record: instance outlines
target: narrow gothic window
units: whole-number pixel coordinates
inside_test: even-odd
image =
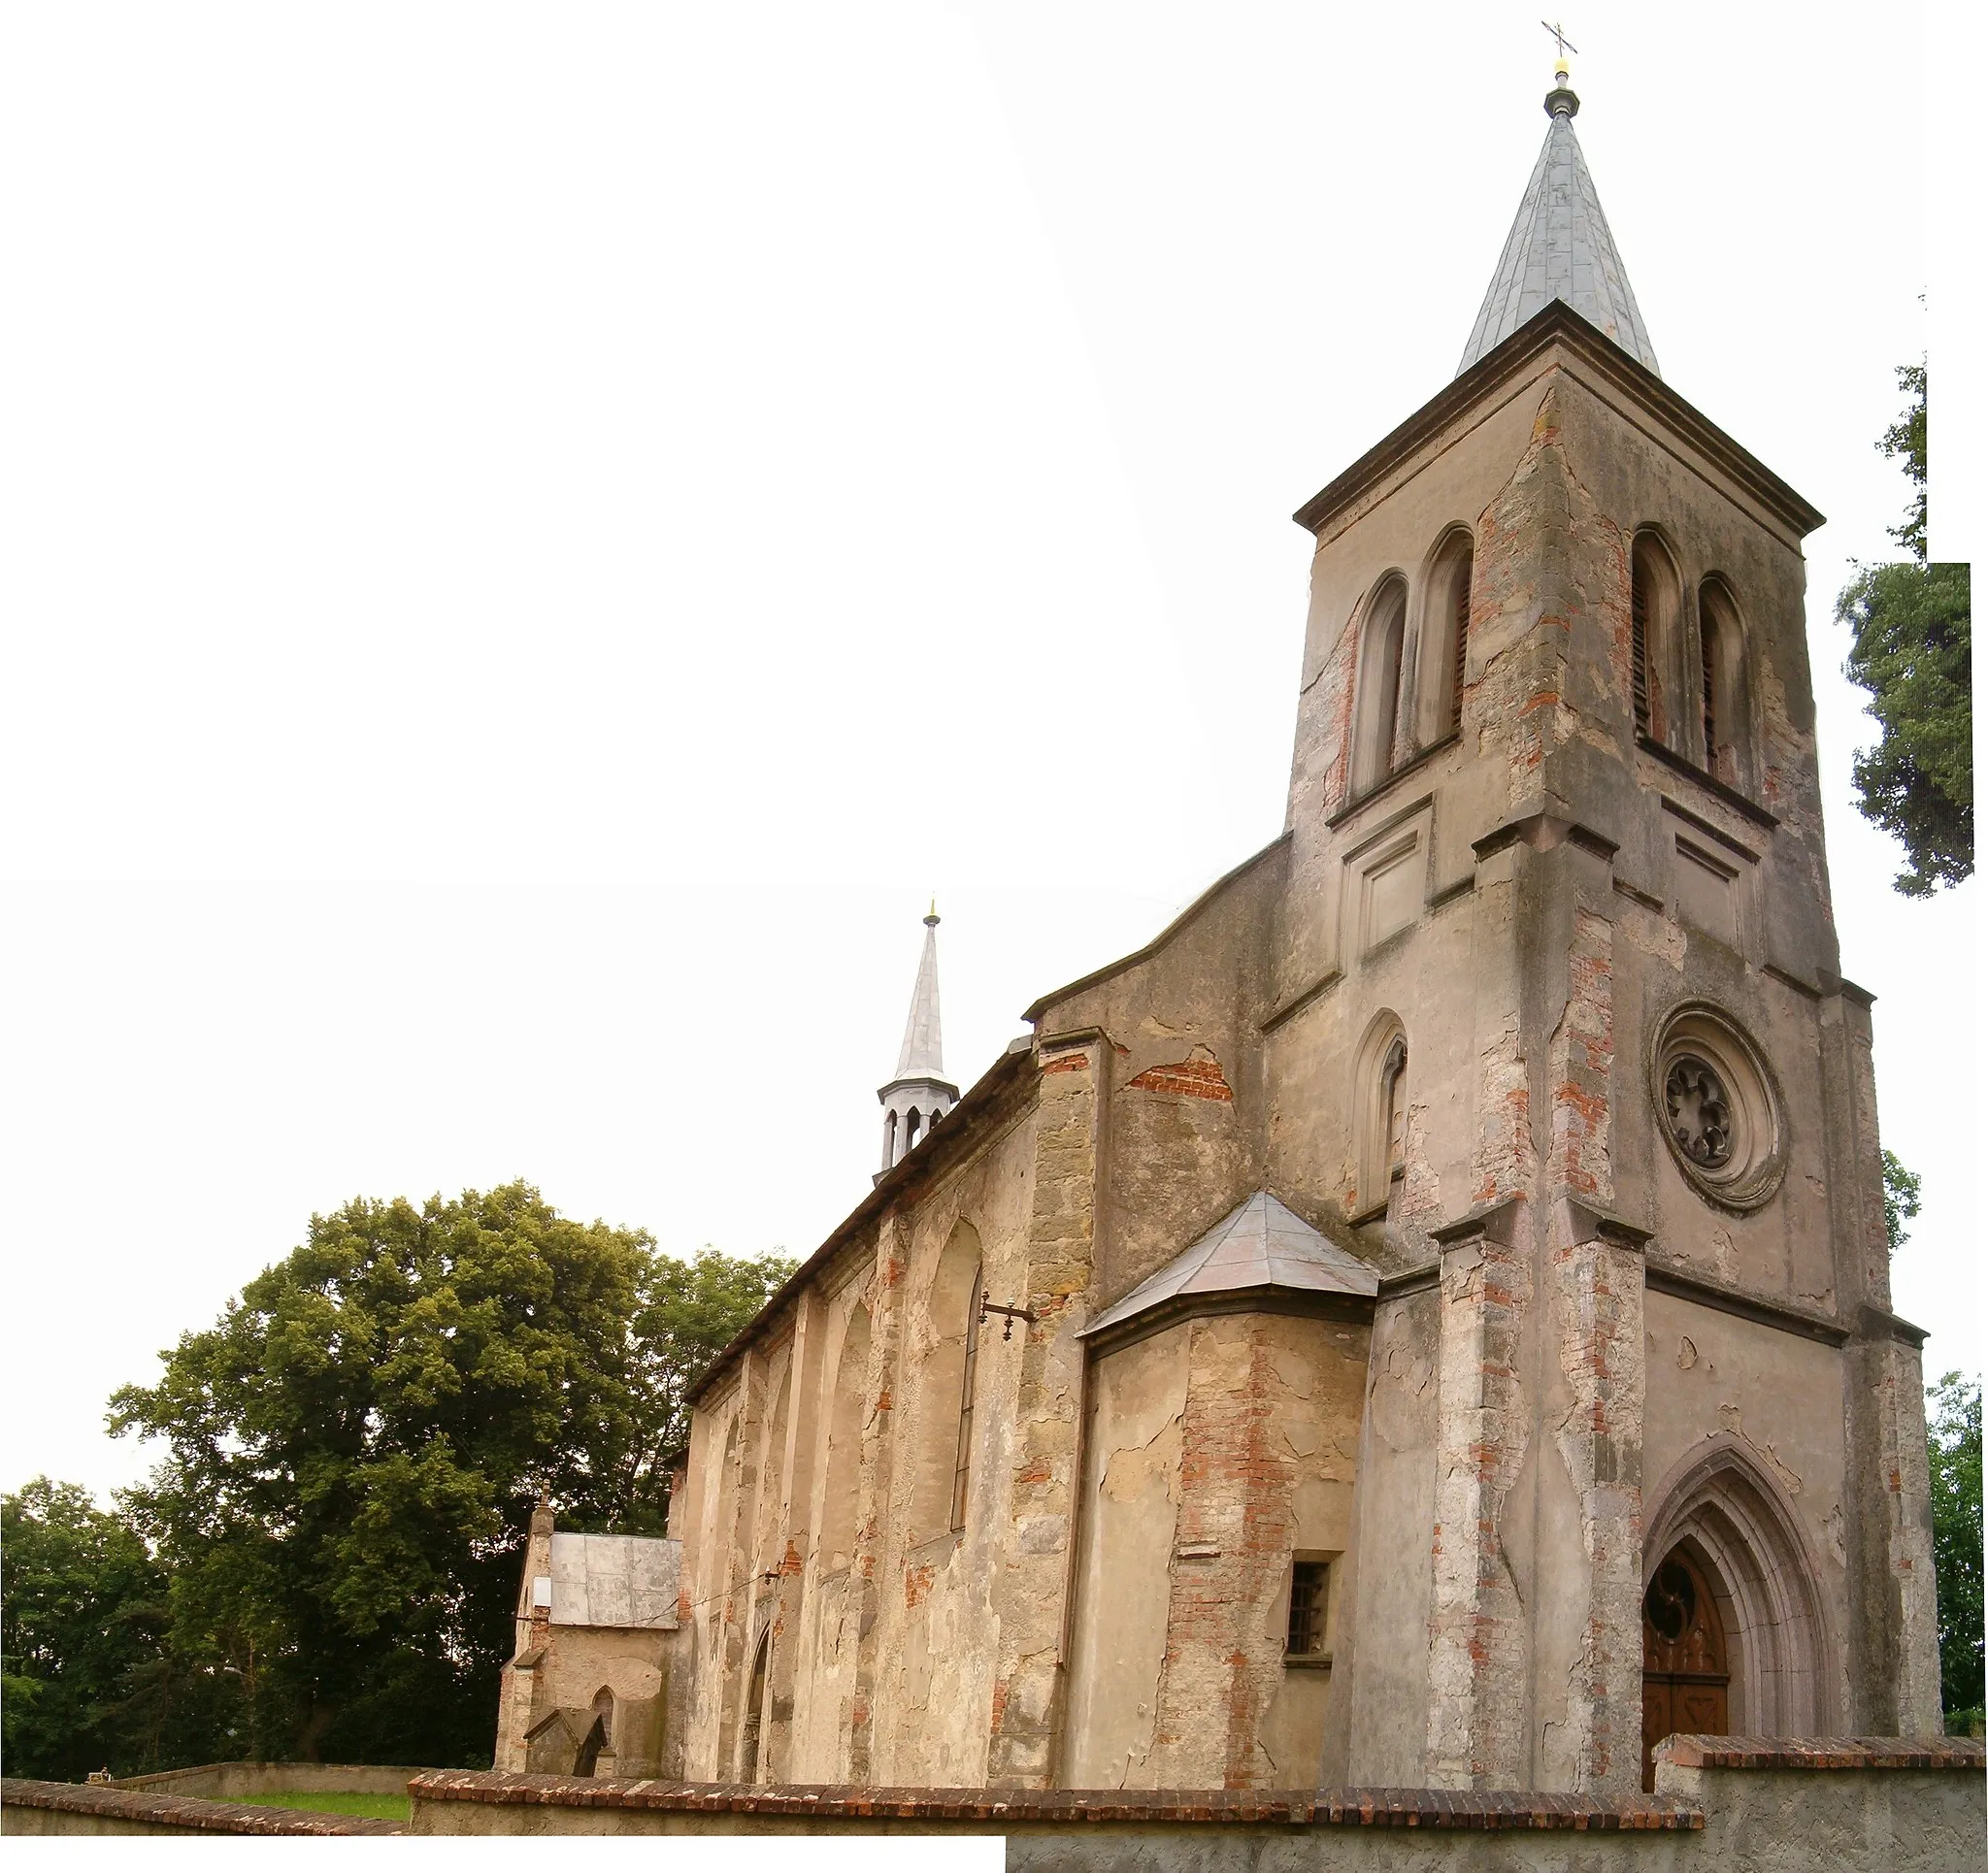
[[[1286,1652],[1290,1656],[1316,1656],[1325,1650],[1330,1562],[1314,1561],[1294,1561],[1292,1568]]]
[[[950,1527],[957,1531],[965,1528],[972,1447],[972,1437],[980,1309],[980,1269],[977,1266],[970,1290],[951,1507]]]
[[[1390,1205],[1395,1179],[1402,1175],[1408,1104],[1407,1070],[1408,1054],[1406,1035],[1398,1017],[1384,1008],[1372,1019],[1360,1045],[1354,1068],[1353,1097],[1355,1117],[1356,1220],[1375,1221]]]
[[[1352,786],[1357,795],[1375,788],[1391,772],[1400,703],[1408,587],[1398,575],[1385,582],[1369,608],[1368,621],[1362,636],[1359,680],[1361,701],[1356,723]]]
[[[1406,1075],[1408,1058],[1405,1040],[1397,1035],[1383,1062],[1383,1106],[1386,1116],[1387,1173],[1390,1181],[1403,1175]]]

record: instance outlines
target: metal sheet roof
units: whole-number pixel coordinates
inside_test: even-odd
[[[1087,1325],[1079,1337],[1094,1334],[1178,1297],[1276,1288],[1374,1297],[1378,1291],[1378,1276],[1364,1263],[1333,1243],[1267,1191],[1259,1190],[1179,1255]]]
[[[1565,302],[1654,374],[1662,374],[1572,124],[1579,101],[1571,90],[1560,86],[1548,95],[1549,130],[1457,372],[1459,376],[1556,298]]]

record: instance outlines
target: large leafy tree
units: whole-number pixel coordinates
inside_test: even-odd
[[[688,1265],[657,1255],[647,1233],[563,1219],[528,1184],[425,1202],[357,1200],[311,1223],[306,1242],[248,1285],[211,1329],[182,1335],[155,1385],[126,1387],[113,1398],[112,1429],[163,1437],[171,1454],[124,1505],[170,1578],[170,1646],[179,1657],[229,1675],[240,1688],[240,1754],[448,1765],[488,1761],[499,1665],[509,1651],[518,1552],[536,1495],[549,1490],[567,1526],[641,1532],[662,1528],[670,1451],[684,1389],[792,1266],[706,1253]]]
[[[103,1766],[137,1767],[156,1760],[167,1723],[222,1756],[232,1689],[201,1673],[165,1670],[166,1581],[141,1539],[122,1517],[99,1509],[85,1490],[40,1476],[16,1495],[0,1495],[0,1554],[4,1554],[5,1593],[0,1608],[0,1652],[4,1652],[4,1686],[0,1686],[0,1720],[9,1773],[72,1781]]]
[[[1912,506],[1893,536],[1913,554],[1909,562],[1860,568],[1838,599],[1837,617],[1854,632],[1844,674],[1871,693],[1870,709],[1880,727],[1879,741],[1857,757],[1853,770],[1861,812],[1901,840],[1908,862],[1896,886],[1905,895],[1921,897],[1970,876],[1972,870],[1971,569],[1965,564],[1928,564],[1926,557],[1927,411],[1924,365],[1900,369],[1900,382],[1912,401],[1878,444],[1887,455],[1903,461],[1914,488]]]
[[[1980,1722],[1984,1705],[1982,1433],[1982,1397],[1980,1383],[1951,1371],[1927,1392],[1933,1407],[1929,1434],[1942,1699],[1950,1728]]]

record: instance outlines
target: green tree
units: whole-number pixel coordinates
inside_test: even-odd
[[[602,1530],[657,1531],[666,1510],[666,1455],[682,1391],[792,1266],[707,1254],[688,1266],[658,1256],[647,1233],[563,1219],[526,1183],[425,1202],[357,1200],[311,1223],[305,1243],[247,1286],[212,1329],[182,1335],[154,1386],[123,1388],[113,1399],[112,1429],[165,1438],[171,1454],[127,1504],[170,1577],[171,1645],[181,1658],[232,1675],[240,1687],[244,1754],[437,1765],[488,1763],[499,1667],[510,1649],[518,1553],[538,1492],[549,1490],[566,1525]],[[700,1267],[714,1302],[665,1345],[648,1337]]]
[[[1926,1394],[1934,1408],[1929,1426],[1929,1448],[1943,1707],[1951,1729],[1981,1721],[1984,1706],[1982,1435],[1982,1397],[1980,1383],[1949,1371]]]
[[[1904,895],[1922,897],[1971,876],[1972,869],[1971,568],[1964,564],[1929,564],[1926,559],[1927,411],[1924,365],[1901,368],[1899,381],[1912,401],[1878,444],[1887,457],[1903,460],[1915,491],[1905,521],[1891,533],[1914,557],[1906,563],[1861,567],[1838,598],[1837,617],[1854,633],[1844,674],[1871,694],[1868,707],[1880,726],[1879,741],[1856,757],[1853,772],[1860,812],[1901,840],[1909,863],[1895,884]]]
[[[235,1703],[234,1687],[208,1674],[177,1668],[166,1648],[167,1583],[139,1535],[123,1516],[99,1510],[83,1489],[38,1476],[17,1495],[0,1495],[0,1552],[4,1552],[5,1594],[0,1605],[0,1651],[4,1651],[4,1686],[0,1686],[0,1728],[10,1774],[74,1781],[102,1766],[122,1774],[174,1763],[166,1756],[168,1729],[208,1759],[229,1754],[226,1733]]]
[[[1905,1167],[1890,1150],[1882,1151],[1882,1177],[1885,1223],[1890,1253],[1895,1255],[1908,1238],[1907,1224],[1918,1216],[1921,1205],[1921,1178]]]

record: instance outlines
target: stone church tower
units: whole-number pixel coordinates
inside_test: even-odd
[[[946,1113],[918,1148],[889,1143],[876,1186],[701,1384],[672,1531],[684,1540],[683,1620],[664,1771],[697,1778],[956,1786],[1636,1789],[1648,1742],[1671,1731],[1932,1733],[1940,1723],[1917,1331],[1891,1313],[1867,996],[1841,976],[1832,918],[1803,609],[1809,504],[1665,383],[1576,140],[1563,74],[1543,148],[1454,380],[1298,511],[1315,542],[1286,828],[1142,950],[1037,1002],[1030,1028],[955,1104],[918,1001],[886,1112]]]

